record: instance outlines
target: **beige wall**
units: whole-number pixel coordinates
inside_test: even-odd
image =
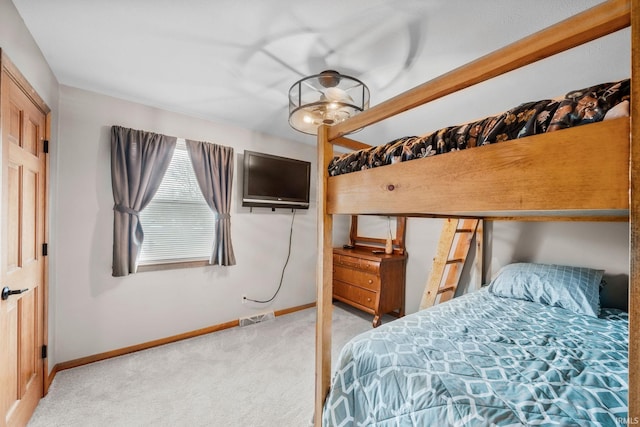
[[[128,346],[234,320],[240,317],[302,305],[315,301],[315,242],[316,236],[315,147],[160,110],[78,89],[60,86],[60,127],[58,204],[60,208],[55,225],[58,237],[54,250],[58,252],[56,314],[56,359],[64,361]],[[312,161],[311,206],[309,210],[298,210],[295,217],[291,257],[279,296],[270,304],[242,304],[241,298],[243,294],[255,299],[268,299],[277,289],[282,269],[286,259],[292,210],[280,209],[275,212],[262,208],[242,208],[238,197],[242,183],[240,167],[235,168],[231,226],[237,265],[230,267],[218,266],[140,273],[121,278],[111,277],[113,203],[110,173],[110,125],[118,125],[234,147],[238,164],[245,149]]]

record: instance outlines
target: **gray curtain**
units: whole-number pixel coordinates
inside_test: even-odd
[[[214,211],[216,224],[213,250],[209,263],[228,266],[236,264],[231,238],[230,217],[230,211],[233,173],[234,165],[233,161],[234,153],[233,148],[205,142],[186,140],[186,144],[200,189],[209,207]]]
[[[112,188],[114,200],[114,232],[112,276],[124,276],[136,272],[138,256],[144,237],[138,214],[152,199],[160,185],[174,153],[177,138],[144,131],[112,126],[111,131],[111,162]]]

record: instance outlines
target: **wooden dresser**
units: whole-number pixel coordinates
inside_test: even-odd
[[[405,315],[405,276],[407,255],[404,249],[404,218],[399,217],[393,253],[389,254],[384,254],[384,247],[367,245],[362,243],[379,243],[382,239],[364,238],[357,236],[357,217],[352,217],[351,248],[333,248],[333,298],[364,311],[373,314],[373,328],[381,325],[381,315],[389,313],[399,318]]]

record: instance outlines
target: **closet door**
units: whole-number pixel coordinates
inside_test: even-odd
[[[2,164],[0,251],[0,288],[2,292],[0,309],[0,426],[25,426],[43,394],[44,360],[42,356],[45,328],[45,264],[42,252],[45,233],[46,197],[46,157],[43,151],[46,117],[4,68],[0,77]]]

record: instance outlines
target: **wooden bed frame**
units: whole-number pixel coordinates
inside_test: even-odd
[[[638,195],[640,176],[640,106],[640,0],[609,0],[414,88],[335,126],[321,126],[318,131],[318,237],[315,426],[321,426],[322,408],[330,386],[331,362],[332,264],[333,214],[383,214],[388,215],[473,217],[491,219],[628,221],[630,236],[629,314],[630,318],[629,347],[629,418],[640,417],[640,199]],[[631,100],[630,117],[597,123],[491,146],[427,158],[334,177],[328,177],[327,167],[334,154],[334,145],[355,149],[366,148],[366,144],[344,137],[348,133],[481,82],[612,33],[631,25]],[[429,192],[421,191],[417,176],[424,176],[427,162],[431,185]],[[437,185],[438,178],[450,183],[453,173],[458,186]],[[605,135],[609,150],[596,150]],[[557,152],[558,140],[562,140],[562,152]],[[566,144],[580,145],[580,149],[574,149]],[[588,156],[595,151],[605,156]]]

